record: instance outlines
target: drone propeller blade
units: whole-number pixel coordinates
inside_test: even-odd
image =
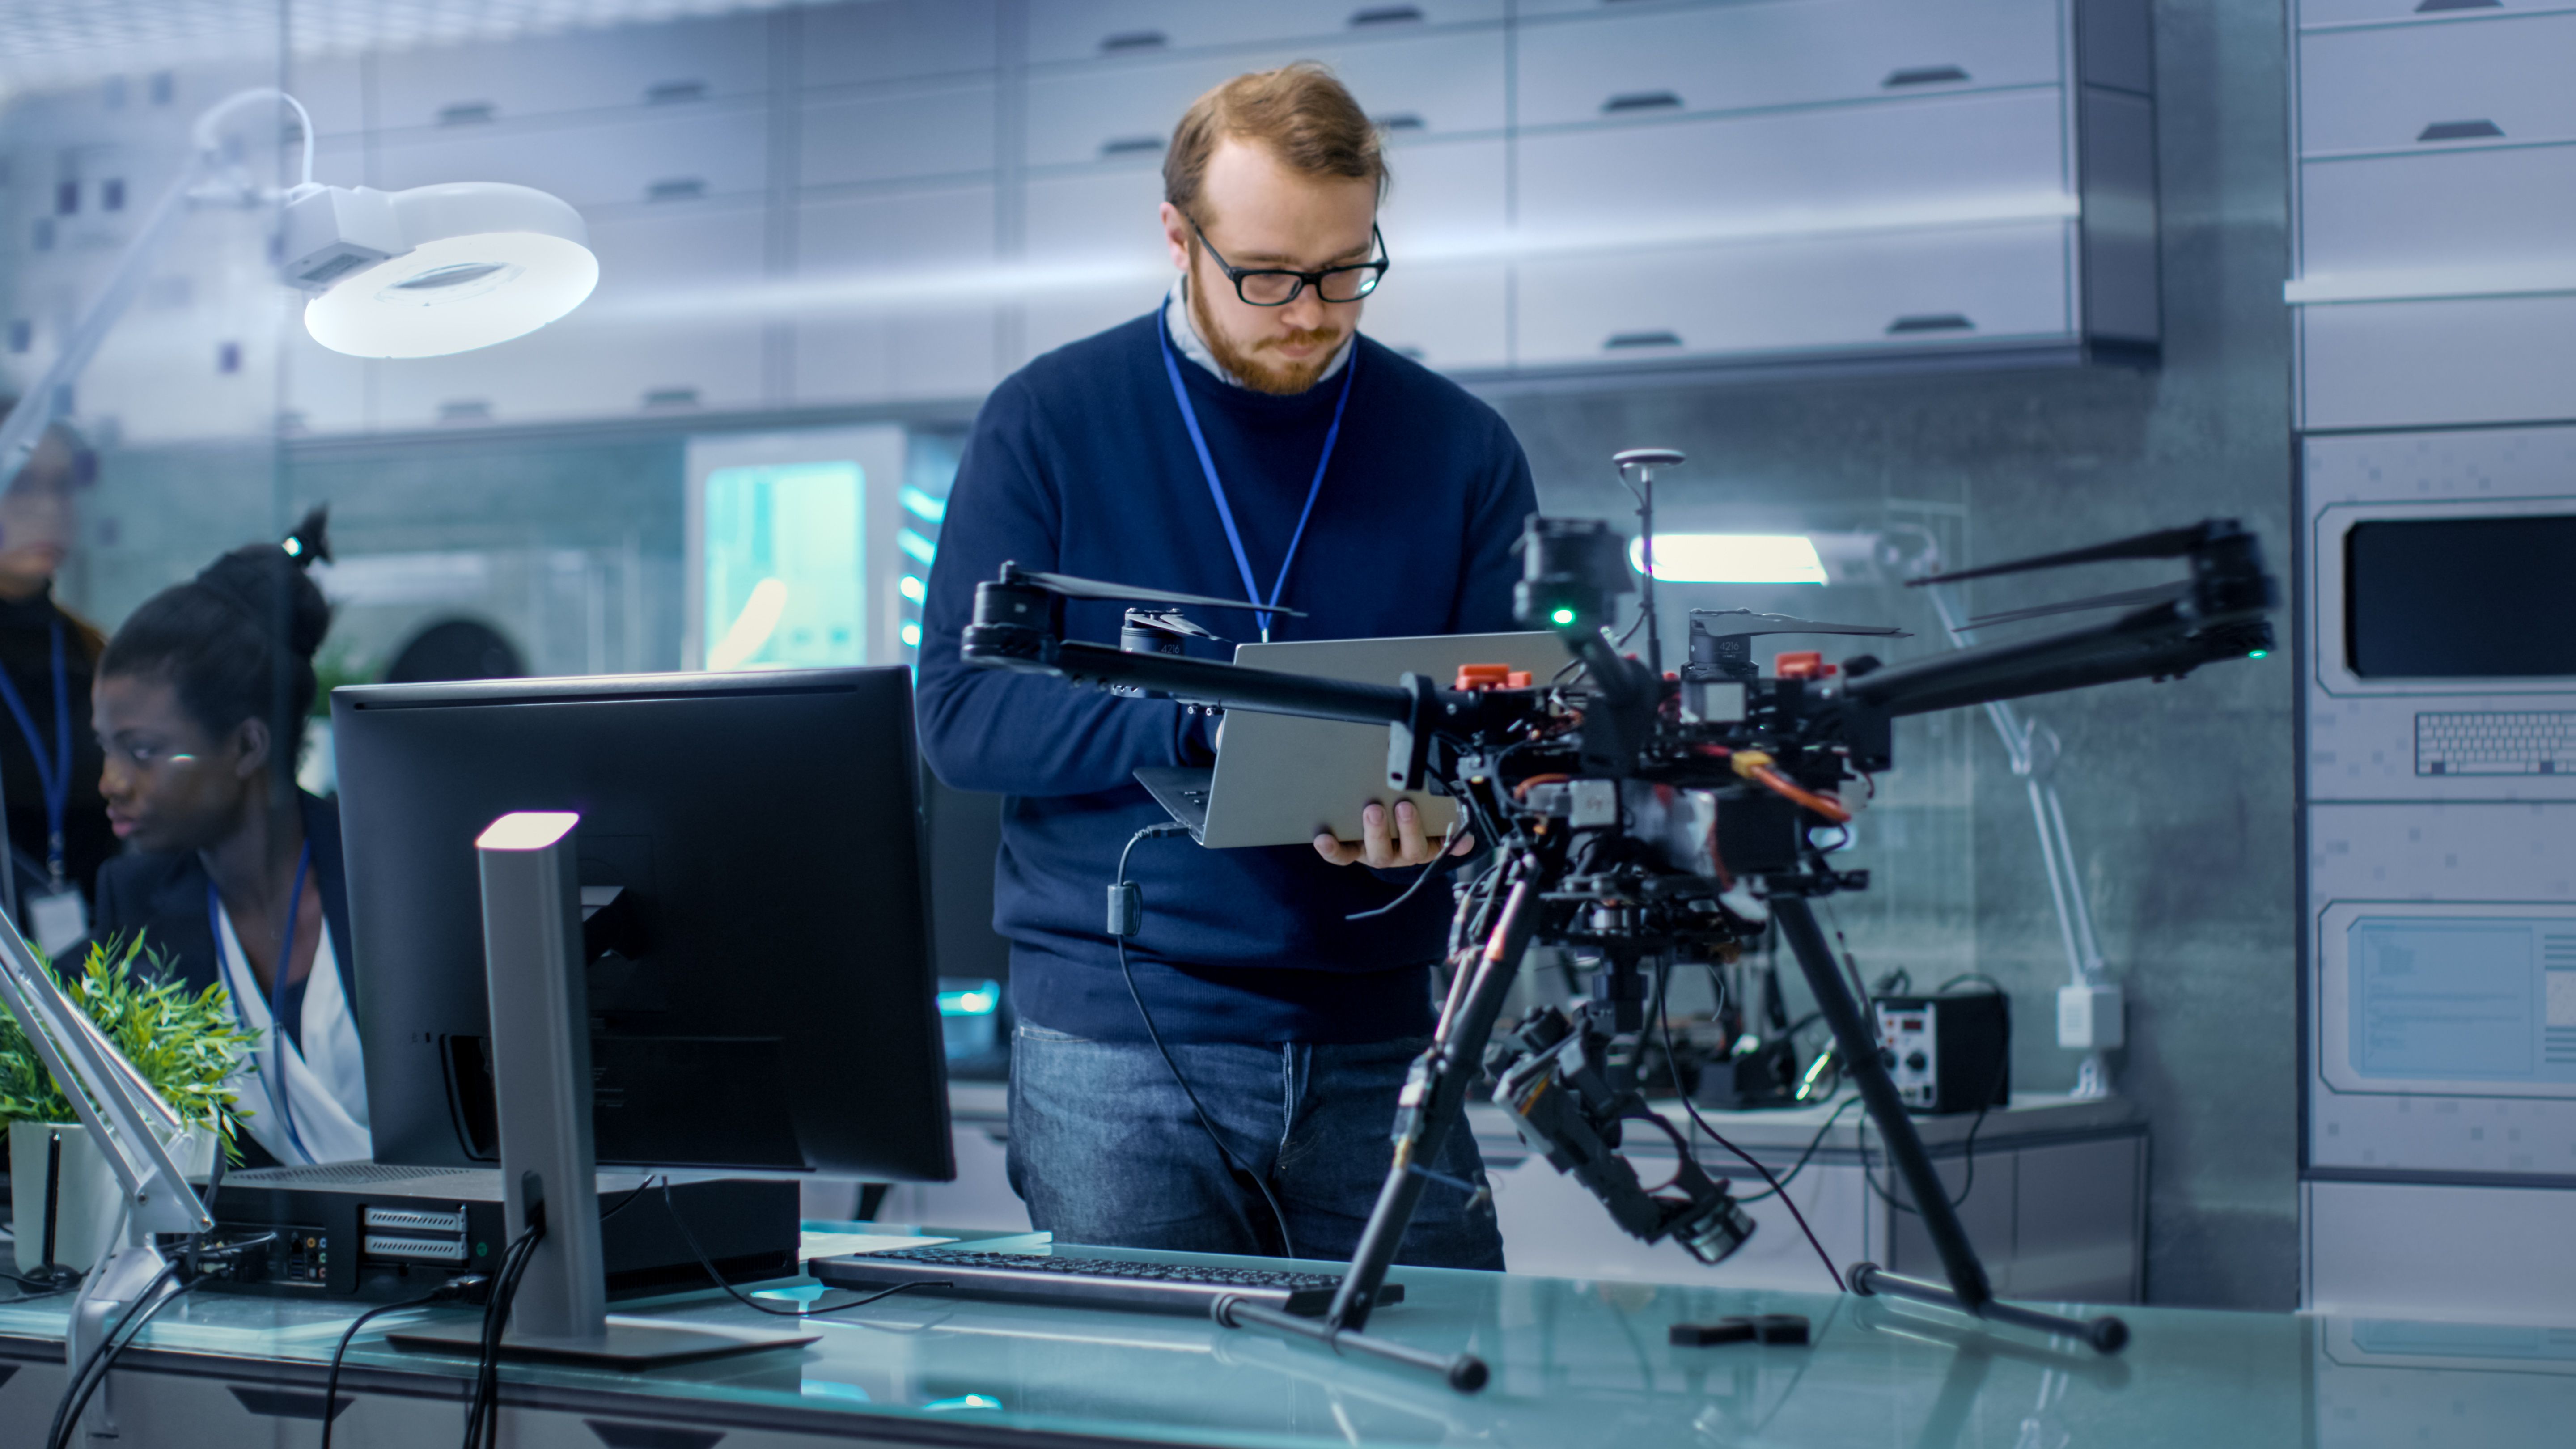
[[[2230,527],[2213,520],[2178,528],[2161,530],[2107,543],[2015,561],[1926,576],[1907,581],[1909,587],[1952,582],[2101,561],[2185,557],[2209,540],[2215,533]]]
[[[2192,587],[2189,581],[2175,581],[2170,583],[1974,617],[1967,621],[1967,627],[1975,628],[2008,623],[2063,613],[2164,602],[2189,596]]]
[[[1753,627],[1721,629],[1703,626],[1712,637],[1743,637],[1780,633],[1799,633],[1896,637],[1911,637],[1910,632],[1891,626],[1844,624],[1814,621],[1788,615],[1761,613],[1748,609],[1691,610],[1692,621],[1740,618]]]
[[[1084,579],[1075,576],[1015,569],[1010,570],[1013,580],[1031,584],[1072,600],[1127,601],[1274,613],[1288,617],[1305,617],[1303,611],[1282,607],[1273,608],[1246,601],[1198,595]]]

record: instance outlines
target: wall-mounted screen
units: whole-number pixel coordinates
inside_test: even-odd
[[[2346,662],[2354,675],[2365,678],[2511,678],[2576,676],[2576,514],[2425,520],[2374,520],[2354,523],[2345,535]]]

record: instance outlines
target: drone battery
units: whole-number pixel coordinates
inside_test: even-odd
[[[1916,1113],[1953,1113],[2009,1104],[2009,999],[1996,991],[1942,995],[1877,998],[1875,1002],[1882,1059],[1906,1108]]]

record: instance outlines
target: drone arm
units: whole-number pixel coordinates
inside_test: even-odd
[[[2255,614],[2208,623],[2194,622],[2169,603],[2134,611],[2107,623],[2038,638],[1976,647],[1946,655],[1881,668],[1848,681],[1845,696],[1896,717],[2135,679],[2178,677],[2205,663],[2241,656],[2271,647],[2270,627]]]

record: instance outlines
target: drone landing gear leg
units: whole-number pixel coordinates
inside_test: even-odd
[[[1301,1318],[1229,1297],[1216,1302],[1213,1316],[1226,1327],[1259,1326],[1442,1374],[1453,1388],[1469,1394],[1483,1388],[1490,1372],[1474,1354],[1441,1355],[1372,1336],[1363,1331],[1428,1180],[1413,1167],[1435,1162],[1450,1132],[1461,1125],[1467,1092],[1481,1076],[1484,1051],[1535,928],[1540,896],[1553,886],[1554,867],[1525,854],[1515,861],[1509,892],[1485,949],[1474,958],[1471,978],[1441,1020],[1431,1045],[1416,1063],[1400,1100],[1394,1162],[1332,1305],[1322,1319]]]
[[[1849,1272],[1850,1289],[1865,1296],[1882,1293],[1943,1305],[1986,1319],[2083,1339],[2102,1353],[2116,1352],[2127,1340],[2124,1322],[2108,1315],[2087,1321],[1996,1301],[1983,1267],[1880,1058],[1878,1038],[1849,989],[1804,897],[1780,895],[1772,897],[1773,913],[1834,1036],[1867,1110],[1942,1262],[1949,1287],[1897,1276],[1868,1263],[1856,1264]]]

